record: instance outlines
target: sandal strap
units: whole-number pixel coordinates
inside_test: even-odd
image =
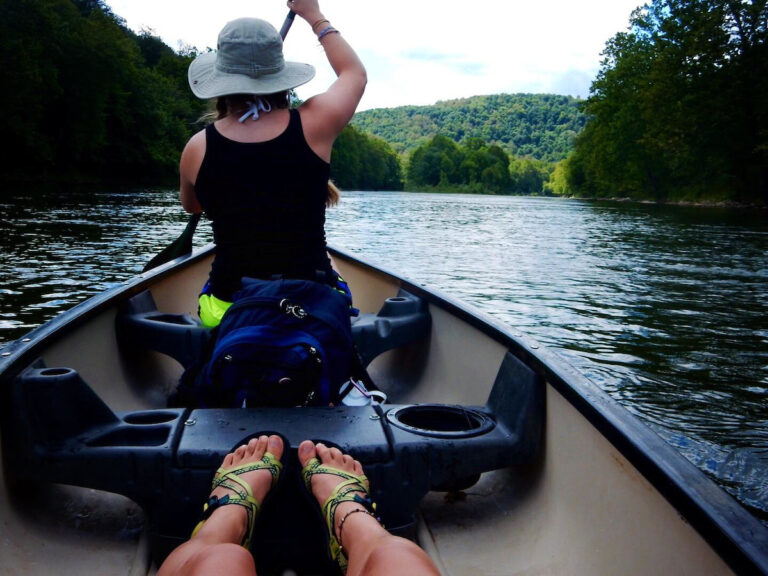
[[[195,527],[191,535],[193,537],[197,534],[214,511],[218,508],[227,505],[238,505],[244,507],[247,513],[247,529],[240,546],[249,548],[252,534],[255,523],[255,519],[258,514],[260,507],[258,501],[251,496],[246,498],[232,497],[226,494],[223,498],[212,497],[204,504],[202,518]]]
[[[339,504],[346,502],[354,502],[362,504],[367,500],[359,496],[359,492],[363,492],[367,497],[367,492],[355,479],[351,479],[338,484],[330,496],[323,505],[322,510],[326,523],[334,536],[336,536],[334,519],[336,510]]]
[[[256,518],[260,509],[260,504],[253,496],[252,488],[249,483],[239,477],[249,472],[259,470],[269,470],[272,476],[272,488],[277,483],[282,469],[282,463],[271,453],[265,452],[261,460],[236,466],[228,469],[219,468],[214,477],[211,490],[221,487],[231,490],[236,496],[227,495],[221,498],[212,497],[204,504],[203,517],[193,531],[192,536],[196,534],[215,509],[224,505],[234,504],[246,508],[247,514],[247,529],[241,545],[249,549]]]
[[[311,476],[318,474],[329,474],[337,476],[347,480],[356,480],[362,488],[361,491],[367,493],[369,489],[369,481],[365,475],[358,475],[330,466],[321,464],[317,458],[312,458],[302,470],[302,474],[307,490],[311,492]]]
[[[331,557],[340,566],[342,573],[346,573],[348,562],[345,554],[335,533],[335,525],[334,520],[337,507],[341,502],[356,502],[364,506],[371,514],[375,507],[369,496],[369,483],[366,476],[351,473],[326,465],[321,464],[317,458],[312,458],[302,470],[302,475],[307,489],[311,494],[311,476],[318,474],[328,474],[341,477],[344,481],[337,485],[322,507],[322,514],[325,521],[329,537],[329,549]],[[364,497],[359,495],[364,493]]]
[[[283,467],[281,462],[274,455],[266,451],[261,460],[254,462],[243,464],[229,469],[219,468],[215,474],[212,486],[212,490],[221,485],[226,481],[234,481],[246,489],[246,494],[251,494],[251,489],[248,484],[237,477],[248,472],[265,469],[269,470],[272,476],[272,487],[274,487],[278,480]],[[228,486],[223,486],[235,490],[239,490]]]

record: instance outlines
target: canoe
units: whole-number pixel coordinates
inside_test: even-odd
[[[361,314],[353,326],[357,346],[375,384],[387,395],[387,403],[362,406],[220,409],[169,408],[166,403],[184,368],[193,362],[211,336],[195,322],[197,292],[207,275],[214,252],[208,247],[144,273],[124,285],[86,301],[4,348],[0,356],[0,426],[3,466],[0,482],[0,574],[152,574],[169,550],[184,540],[197,520],[214,471],[226,452],[255,434],[279,433],[293,451],[307,437],[339,446],[363,462],[384,523],[390,531],[417,540],[446,575],[706,574],[768,574],[768,529],[629,412],[553,354],[522,335],[455,300],[333,249],[334,265],[348,281]],[[293,457],[286,457],[286,472],[259,515],[255,553],[261,573],[327,573],[321,523],[302,489]]]

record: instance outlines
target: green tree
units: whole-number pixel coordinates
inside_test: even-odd
[[[601,70],[583,107],[590,120],[576,142],[574,157],[567,164],[574,191],[591,196],[627,196],[666,200],[729,199],[768,201],[768,55],[766,51],[767,1],[737,2],[726,0],[655,0],[632,14],[630,31],[616,35],[606,46]]]
[[[515,158],[510,166],[511,180],[511,187],[514,193],[527,195],[536,194],[541,194],[544,190],[544,184],[549,181],[550,175],[553,169],[552,164],[528,158]]]
[[[351,126],[347,126],[337,139],[332,150],[331,169],[331,177],[338,186],[345,189],[364,190],[401,190],[403,186],[402,168],[398,158],[394,151],[386,142],[363,133]]]
[[[4,89],[0,97],[4,112],[0,120],[0,128],[15,146],[0,159],[3,178],[49,178],[100,177],[130,179],[175,177],[179,155],[205,105],[193,97],[186,86],[186,67],[190,57],[176,55],[158,39],[147,35],[137,36],[125,28],[123,22],[100,0],[1,0],[0,5],[0,55],[6,63],[0,70],[0,80]]]
[[[409,159],[407,173],[407,179],[410,185],[417,186],[434,186],[450,184],[463,184],[463,179],[461,166],[464,159],[461,149],[454,141],[442,135],[438,134],[429,141],[418,148],[412,153]]]

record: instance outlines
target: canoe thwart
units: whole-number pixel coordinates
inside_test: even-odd
[[[149,291],[144,291],[123,303],[116,320],[116,331],[122,349],[148,349],[165,354],[177,360],[184,368],[188,368],[201,358],[208,347],[212,334],[210,330],[202,326],[198,320],[188,314],[172,314],[159,311]],[[377,314],[364,314],[352,319],[352,332],[357,350],[365,367],[381,353],[404,346],[427,337],[431,329],[431,320],[426,302],[401,289],[398,295],[386,300]]]
[[[149,291],[143,291],[122,304],[116,319],[116,333],[121,347],[125,350],[148,349],[165,354],[175,359],[186,369],[193,365],[205,353],[212,336],[211,330],[203,327],[199,320],[188,314],[172,314],[158,311],[154,299]]]
[[[431,318],[425,301],[401,289],[397,295],[386,300],[377,314],[364,314],[352,319],[352,332],[356,347],[364,366],[366,366],[381,353],[413,343],[429,336],[431,329]]]

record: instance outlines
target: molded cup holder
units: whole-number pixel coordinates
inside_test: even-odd
[[[73,369],[64,367],[58,367],[54,368],[46,368],[39,371],[39,376],[50,377],[55,377],[67,375],[76,373]]]
[[[391,410],[386,414],[387,420],[394,426],[412,433],[425,436],[440,438],[462,438],[475,436],[485,433],[493,428],[495,424],[491,418],[482,412],[460,406],[435,404],[422,404],[405,406]]]
[[[419,312],[421,305],[420,301],[414,298],[409,298],[401,296],[394,296],[386,299],[378,314],[379,317],[395,317],[402,316]]]
[[[161,446],[167,443],[172,429],[168,426],[154,426],[152,427],[122,427],[116,428],[87,442],[88,446],[95,447],[146,447]]]
[[[175,420],[179,416],[177,413],[166,411],[147,411],[143,412],[136,412],[124,415],[123,420],[125,423],[137,425],[144,425],[159,424]]]

